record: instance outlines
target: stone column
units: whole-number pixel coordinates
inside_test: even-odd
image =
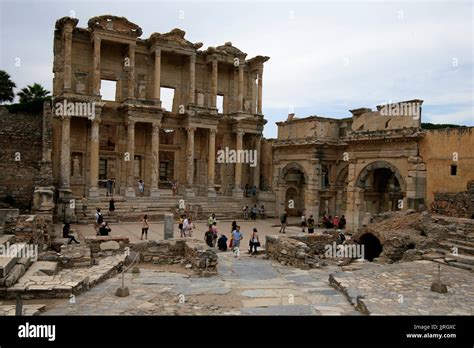
[[[160,123],[152,123],[152,146],[151,169],[151,176],[150,197],[159,197],[159,186],[158,188],[159,182],[159,137]]]
[[[208,164],[208,197],[216,197],[215,184],[215,155],[216,149],[215,151],[216,134],[217,130],[215,129],[210,129],[209,135]]]
[[[251,113],[256,113],[256,109],[257,103],[256,104],[257,98],[257,90],[256,79],[257,77],[254,71],[249,74],[249,78],[251,79],[251,94],[252,98],[251,105]]]
[[[195,101],[195,69],[196,57],[194,54],[189,57],[189,70],[190,74],[189,79],[190,79],[189,92],[189,103],[194,105]]]
[[[99,130],[100,120],[94,118],[91,122],[91,127],[90,150],[90,178],[89,197],[94,198],[99,196],[98,182],[99,164]]]
[[[216,108],[217,92],[218,70],[218,63],[217,59],[213,59],[212,64],[212,68],[211,87],[211,107]]]
[[[98,37],[94,37],[93,42],[94,47],[93,50],[93,94],[96,95],[100,95],[101,81],[101,64],[100,60],[101,50],[101,39]]]
[[[262,103],[263,89],[262,91],[263,85],[263,65],[262,67],[259,71],[258,76],[258,93],[257,108],[257,112],[258,114],[262,114]]]
[[[129,159],[128,163],[127,172],[127,186],[125,194],[126,197],[136,197],[135,193],[134,170],[134,159],[135,137],[135,122],[128,120],[127,125],[127,147],[128,159]]]
[[[186,196],[194,196],[193,188],[194,166],[194,133],[196,129],[195,127],[187,127],[187,156],[186,179]]]
[[[135,45],[130,43],[129,48],[129,61],[128,82],[128,99],[134,99],[135,97]]]
[[[260,181],[260,167],[261,147],[261,137],[262,136],[258,135],[255,138],[255,151],[254,153],[256,157],[255,158],[255,165],[253,175],[254,173],[253,181],[254,187],[255,185],[257,189],[261,188],[259,187]]]
[[[73,27],[67,24],[64,28],[63,36],[64,44],[64,87],[63,85],[65,91],[71,91],[72,87],[72,54],[71,56],[72,48],[72,35]]]
[[[70,189],[71,164],[70,151],[70,116],[63,116],[62,121],[61,146],[61,156],[60,160],[61,170],[61,189]]]
[[[243,144],[243,138],[244,132],[242,131],[237,131],[236,134],[236,147],[237,155],[235,167],[235,181],[234,179],[235,186],[233,192],[233,196],[236,197],[243,197],[243,191],[241,187],[242,168],[242,164],[238,155],[240,149],[241,150],[242,150]]]
[[[159,48],[155,48],[155,57],[154,78],[154,98],[156,101],[160,101],[161,74],[161,51]]]
[[[243,111],[244,109],[243,89],[244,87],[244,64],[242,61],[239,66],[238,75],[238,111]]]

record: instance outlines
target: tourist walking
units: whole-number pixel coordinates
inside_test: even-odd
[[[187,232],[190,238],[191,237],[193,236],[193,231],[195,228],[195,226],[193,222],[192,223],[192,219],[190,216],[188,219],[188,230]]]
[[[313,216],[314,215],[310,215],[310,216],[307,221],[308,223],[308,232],[309,234],[313,234],[314,233],[315,223]]]
[[[106,196],[113,195],[113,185],[114,183],[112,179],[107,179],[106,184]]]
[[[184,218],[185,220],[185,215],[181,215],[179,219],[178,230],[179,228],[180,234],[180,238],[185,237],[183,226]]]
[[[236,230],[233,231],[232,236],[233,241],[232,242],[232,246],[234,253],[234,257],[238,257],[238,256],[240,252],[240,243],[243,238],[243,236],[241,232],[240,231],[240,226],[238,226],[237,225]]]
[[[178,182],[174,181],[172,183],[172,195],[175,196],[176,196],[177,192],[177,183]]]
[[[262,205],[259,211],[260,215],[261,220],[262,219],[265,219],[266,218],[265,213],[265,209],[264,205]]]
[[[213,247],[213,233],[212,228],[213,227],[209,226],[208,230],[205,234],[204,239],[206,243],[209,247]]]
[[[115,202],[113,196],[109,201],[109,213],[112,217],[114,215],[115,209]]]
[[[257,191],[257,190],[256,186],[253,186],[252,189],[252,194],[255,198]]]
[[[68,222],[66,222],[63,227],[63,238],[69,238],[67,244],[71,244],[73,241],[77,244],[80,244],[80,242],[76,240],[74,235],[72,233],[70,227],[70,223]]]
[[[212,226],[211,229],[213,233],[213,247],[215,247],[217,242],[218,234],[217,225],[216,221],[215,223],[214,221]]]
[[[103,222],[103,216],[100,208],[97,208],[96,210],[95,219],[94,228],[96,232],[96,235],[99,235],[99,229],[101,225]]]
[[[149,223],[147,215],[143,215],[145,216],[142,219],[142,225],[141,240],[143,240],[143,236],[145,235],[145,240],[147,240],[147,236],[149,228]]]
[[[253,231],[250,240],[249,244],[250,246],[250,253],[255,256],[257,255],[257,248],[261,245],[259,240],[258,233],[256,228],[253,228]],[[254,249],[253,253],[252,250],[252,249]]]
[[[248,197],[249,193],[249,186],[247,183],[245,186],[245,197]]]
[[[346,224],[346,220],[344,215],[342,215],[340,220],[339,223],[339,227],[340,229],[344,229]]]
[[[249,208],[250,207],[246,206],[243,209],[243,218],[244,220],[248,220]]]
[[[252,220],[256,220],[257,215],[258,211],[258,208],[256,204],[255,203],[251,210],[251,218]]]
[[[233,221],[231,225],[230,238],[229,245],[229,249],[232,249],[233,247],[233,232],[237,229],[237,225],[236,221]]]
[[[183,225],[182,229],[183,227],[183,236],[186,237],[187,237],[189,230],[189,220],[187,216],[185,214],[184,216]]]
[[[339,227],[339,225],[340,221],[338,216],[335,216],[333,220],[333,226],[336,231]]]
[[[287,220],[288,216],[286,211],[284,211],[281,215],[280,219],[281,225],[279,233],[285,233],[285,229],[287,224]]]
[[[138,183],[138,189],[141,197],[145,196],[144,195],[144,182],[140,179]]]
[[[306,218],[305,212],[303,212],[301,218],[301,224],[303,234],[305,232],[306,232],[307,223]]]

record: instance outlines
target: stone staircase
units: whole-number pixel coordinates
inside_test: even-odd
[[[205,219],[213,212],[218,220],[242,219],[242,210],[245,205],[251,206],[256,203],[253,198],[235,198],[226,196],[208,197],[195,196],[197,197],[186,198],[180,195],[162,194],[158,199],[147,197],[137,197],[133,199],[127,199],[121,196],[114,196],[115,206],[115,211],[112,215],[108,210],[110,197],[102,196],[95,202],[89,201],[85,216],[83,214],[82,204],[80,200],[76,200],[76,216],[79,223],[94,223],[96,208],[100,208],[106,222],[118,222],[139,221],[145,213],[151,221],[163,220],[164,214],[169,213],[175,213],[179,204],[180,200],[184,200],[186,210],[190,211],[192,216],[200,220]]]
[[[15,243],[15,235],[4,234],[6,235],[0,235],[0,247],[2,250],[2,255],[0,255],[0,293],[7,288],[15,284],[23,275],[33,263],[32,259],[36,250],[31,250],[29,246],[25,243]]]
[[[454,232],[450,232],[447,238],[443,241],[439,242],[439,246],[436,250],[436,252],[444,256],[433,260],[433,261],[449,265],[455,267],[472,271],[474,271],[474,230],[466,229],[468,230],[458,230]]]

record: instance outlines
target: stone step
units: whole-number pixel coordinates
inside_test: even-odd
[[[470,271],[474,271],[474,265],[471,265],[454,261],[455,262],[449,262],[448,265],[451,266],[462,269]]]
[[[16,264],[19,258],[17,257],[9,257],[3,256],[1,257],[0,258],[0,278],[5,278],[11,270]]]
[[[13,244],[15,239],[15,235],[11,234],[3,234],[5,235],[0,235],[0,245],[6,245],[7,243],[12,244]]]
[[[448,234],[449,238],[457,239],[474,242],[474,233],[469,233],[453,232],[449,232]]]
[[[453,244],[462,245],[467,247],[474,248],[474,241],[471,242],[471,241],[464,240],[451,238],[447,238],[445,241]]]
[[[455,262],[471,265],[474,265],[474,256],[462,255],[450,255],[445,258],[445,260],[449,263],[454,261]]]
[[[448,242],[440,242],[439,244],[441,248],[444,248],[452,252],[452,248],[457,248],[458,253],[461,254],[465,254],[474,255],[474,248]]]

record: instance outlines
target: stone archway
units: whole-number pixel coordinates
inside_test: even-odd
[[[296,216],[305,210],[305,191],[308,181],[308,177],[303,167],[299,163],[291,162],[282,169],[278,178],[278,187],[280,192],[282,193],[279,198],[282,207],[288,211],[289,215],[293,215]]]
[[[382,245],[380,241],[377,237],[370,233],[366,233],[364,234],[358,238],[358,243],[364,246],[364,259],[368,260],[369,261],[373,261],[373,259],[378,257],[382,253],[383,249]]]
[[[404,209],[407,189],[406,183],[397,167],[386,161],[376,161],[369,164],[362,169],[356,179],[351,189],[351,193],[350,201],[351,207],[348,212],[351,230],[355,231],[369,221],[372,215],[384,212]]]

